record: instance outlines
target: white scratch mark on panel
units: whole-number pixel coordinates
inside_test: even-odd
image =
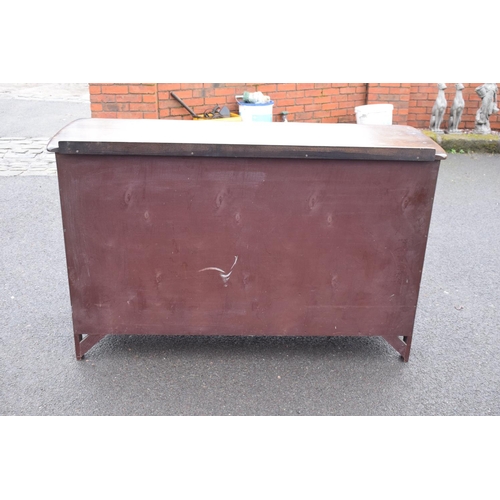
[[[219,268],[213,267],[209,267],[199,270],[198,272],[208,271],[211,270],[219,272],[220,275],[223,281],[225,287],[227,287],[227,284],[238,259],[238,256],[235,256],[235,260],[233,264],[228,273],[227,273],[223,270]]]

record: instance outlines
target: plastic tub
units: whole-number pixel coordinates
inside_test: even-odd
[[[366,105],[355,107],[356,121],[359,124],[371,124],[392,125],[393,104],[373,104],[371,105]]]
[[[274,101],[270,101],[265,103],[253,103],[245,102],[237,100],[239,107],[239,114],[241,117],[242,121],[261,122],[272,122],[273,107]]]

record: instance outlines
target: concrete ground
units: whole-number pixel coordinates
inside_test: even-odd
[[[42,83],[14,84],[0,83],[0,138],[23,138],[28,137],[33,138],[51,136],[76,117],[90,117],[90,100],[87,84],[58,84]]]
[[[453,155],[443,162],[439,177],[409,364],[401,362],[397,353],[380,338],[241,338],[108,336],[92,349],[81,362],[75,360],[57,180],[55,175],[0,175],[0,411],[1,415],[415,415],[500,415],[500,270],[500,155]],[[85,103],[66,102],[65,110],[56,112],[50,101],[30,100],[27,112],[20,98],[4,97],[0,101],[0,116],[8,116],[20,137],[50,138],[68,120],[90,115]],[[19,117],[32,117],[21,126]]]

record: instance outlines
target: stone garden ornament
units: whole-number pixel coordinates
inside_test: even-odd
[[[498,89],[496,83],[486,83],[476,88],[475,91],[482,100],[481,105],[476,114],[475,121],[475,132],[481,134],[487,134],[491,132],[491,126],[490,128],[489,118],[493,113],[497,113],[499,110],[497,106],[497,95]]]
[[[448,133],[453,133],[457,134],[462,132],[458,128],[459,123],[460,123],[465,103],[462,95],[462,91],[464,88],[464,84],[460,83],[455,84],[456,89],[456,93],[450,112],[448,127]]]
[[[438,83],[438,95],[432,109],[430,123],[430,130],[437,132],[442,132],[440,128],[445,112],[447,104],[444,91],[448,87],[443,83]]]

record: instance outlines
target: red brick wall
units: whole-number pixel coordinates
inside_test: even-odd
[[[238,105],[234,96],[242,95],[245,90],[253,92],[258,91],[270,96],[274,102],[273,111],[273,121],[281,121],[281,113],[288,110],[288,120],[293,121],[324,122],[344,122],[355,123],[354,107],[366,104],[366,84],[308,83],[240,83],[169,83],[145,84],[117,83],[113,84],[89,83],[92,116],[106,118],[148,118],[191,119],[190,113],[171,97],[170,92],[174,91],[182,100],[198,114],[212,110],[216,105],[221,106],[225,105],[233,112],[238,113]]]
[[[105,118],[159,118],[158,107],[158,84],[128,84],[106,83],[90,83],[89,87],[92,117]]]
[[[431,112],[438,93],[437,83],[430,83],[424,84],[420,83],[418,84],[411,84],[408,120],[408,125],[418,128],[429,128]],[[470,130],[474,129],[475,123],[475,115],[481,104],[481,100],[474,90],[481,85],[481,83],[463,83],[465,87],[462,92],[465,102],[465,106],[461,121],[459,125],[460,130],[466,129]],[[451,109],[456,91],[454,83],[447,83],[447,89],[445,89],[445,95],[447,102],[447,107],[441,128],[445,130],[447,129]],[[500,112],[490,116],[490,123],[492,130],[500,131]]]
[[[425,129],[429,127],[431,111],[437,95],[437,83],[390,83],[233,83],[89,83],[92,117],[109,118],[191,119],[190,113],[169,95],[172,90],[199,115],[216,107],[226,105],[233,112],[239,112],[235,97],[246,91],[260,91],[274,100],[273,121],[281,121],[281,112],[288,111],[288,120],[295,121],[345,123],[356,123],[354,108],[359,105],[379,103],[390,103],[394,105],[393,123]],[[463,94],[466,105],[459,129],[474,129],[475,113],[480,105],[480,99],[475,92],[480,83],[465,84]],[[442,127],[446,129],[455,93],[455,84],[447,84],[446,95],[448,105]],[[492,130],[500,130],[500,112],[489,117]]]
[[[387,103],[394,105],[393,114],[393,124],[406,125],[409,111],[409,104],[410,88],[411,84],[404,83],[370,83],[368,87],[367,104]]]

